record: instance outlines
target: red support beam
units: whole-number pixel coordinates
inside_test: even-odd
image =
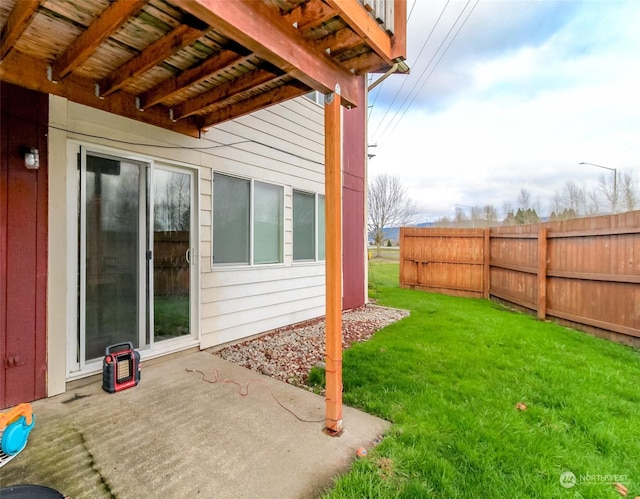
[[[326,54],[318,50],[312,42],[305,39],[300,31],[293,26],[277,12],[261,1],[247,0],[222,1],[216,0],[182,0],[179,5],[182,10],[207,23],[224,36],[235,41],[260,57],[311,88],[325,94],[333,92],[335,83],[340,85],[341,91],[340,95],[344,105],[358,106],[358,78]]]

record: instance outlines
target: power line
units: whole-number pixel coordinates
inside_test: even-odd
[[[381,89],[385,82],[384,80],[378,87],[378,90],[374,98],[374,100],[370,107],[369,112],[368,119],[370,119],[378,97],[380,94]],[[414,0],[413,4],[407,17],[407,26],[409,25],[409,21],[411,17],[413,11],[418,0]],[[371,82],[372,76],[370,75],[369,79],[369,83]],[[402,85],[403,87],[406,80],[405,78]],[[447,3],[448,4],[450,0],[448,0]],[[416,62],[417,60],[419,58],[416,58]],[[420,54],[423,51],[421,50]],[[425,44],[426,46],[426,41]],[[424,49],[424,44],[423,47]]]
[[[464,12],[467,8],[471,0],[467,0],[467,2],[452,25],[436,50],[420,75],[415,81],[414,85],[406,95],[400,106],[396,110],[392,118],[385,127],[382,133],[383,136],[389,127],[395,120],[397,118],[403,107],[416,89],[423,77],[446,42],[450,35],[462,16]],[[382,124],[383,119],[376,129],[376,133]]]
[[[444,56],[447,52],[454,41],[468,20],[478,4],[480,0],[476,0],[476,2],[471,9],[460,26],[440,57],[430,72],[418,91],[414,95],[412,99],[407,106],[390,132],[392,133],[406,113],[406,112],[411,106],[417,96],[422,90],[441,61]]]
[[[417,2],[417,0],[414,0],[413,4],[407,17],[407,25],[411,17],[413,11]]]
[[[479,0],[472,7],[454,35],[450,38],[448,43],[444,50],[431,70],[420,86],[417,91],[415,91],[420,83],[422,78],[432,64],[435,59],[458,23],[472,0],[468,0],[464,7],[449,30],[427,65],[402,103],[392,118],[382,132],[383,136],[389,128],[394,122],[398,118],[392,130],[393,131],[406,112],[414,101],[417,96],[430,78],[442,59],[449,49],[479,2]],[[401,111],[410,98],[412,98],[402,112]]]
[[[439,16],[431,30],[427,38],[423,44],[416,58],[416,64],[417,64],[426,46],[434,32],[440,21],[450,2],[450,0],[447,0],[447,2],[443,8]],[[409,78],[404,78],[402,84],[395,94],[392,100],[384,114],[375,130],[373,135],[375,135],[385,119],[403,88]],[[414,4],[415,7],[415,1]]]

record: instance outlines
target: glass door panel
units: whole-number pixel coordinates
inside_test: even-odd
[[[85,239],[84,298],[84,357],[86,361],[104,356],[106,346],[120,342],[131,341],[135,347],[139,346],[140,321],[144,321],[145,308],[140,309],[140,297],[145,288],[141,272],[145,229],[143,210],[145,206],[144,198],[145,168],[139,164],[87,154],[86,158],[84,228]]]
[[[191,241],[192,174],[181,171],[155,168],[153,176],[153,214],[153,324],[154,342],[190,335]]]

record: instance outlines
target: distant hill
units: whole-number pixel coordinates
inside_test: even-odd
[[[389,227],[383,229],[384,239],[386,244],[386,240],[390,240],[394,245],[398,244],[399,238],[399,227]],[[424,222],[418,224],[412,225],[413,227],[424,228],[430,228],[434,227],[434,222]]]

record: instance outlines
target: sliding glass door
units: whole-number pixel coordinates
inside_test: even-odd
[[[75,358],[70,364],[77,370],[102,359],[106,346],[130,341],[136,348],[153,352],[155,348],[171,349],[171,341],[193,337],[192,317],[193,247],[193,210],[194,176],[193,171],[167,167],[154,167],[149,163],[81,150],[78,170],[79,196],[78,225],[78,332]]]
[[[192,249],[191,213],[193,184],[192,174],[181,170],[156,168],[154,171],[153,259],[153,341],[160,341],[190,335],[191,285]]]

